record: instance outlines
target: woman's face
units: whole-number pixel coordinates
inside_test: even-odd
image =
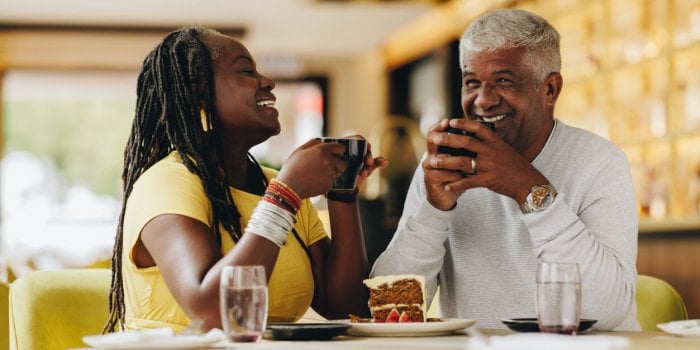
[[[257,72],[255,62],[246,48],[239,42],[229,37],[222,35],[216,35],[207,41],[213,58],[216,110],[225,132],[221,134],[225,142],[245,142],[245,146],[249,147],[264,141],[280,132],[280,124],[278,118],[278,111],[275,107],[276,96],[271,92],[275,85],[273,81]]]

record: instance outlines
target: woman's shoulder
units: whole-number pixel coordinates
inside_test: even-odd
[[[177,152],[173,151],[165,157],[155,163],[141,174],[137,180],[137,183],[148,183],[152,185],[162,184],[163,185],[169,184],[171,185],[175,182],[181,182],[181,181],[201,183],[201,181],[197,175],[188,170]]]

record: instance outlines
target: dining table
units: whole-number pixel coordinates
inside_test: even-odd
[[[519,333],[506,329],[471,328],[456,331],[449,334],[436,336],[369,336],[341,335],[328,340],[275,340],[267,337],[257,343],[235,343],[224,340],[199,348],[201,350],[248,349],[328,349],[351,350],[355,349],[370,350],[374,349],[385,350],[395,349],[462,350],[512,350],[521,349],[544,350],[568,350],[593,350],[598,349],[671,350],[700,349],[700,337],[684,337],[671,335],[660,331],[620,332],[604,332],[592,331],[567,337],[567,342],[548,342],[548,338],[537,338],[536,333]],[[622,340],[623,345],[594,341],[599,339]],[[535,338],[512,338],[516,335],[535,335]],[[494,340],[509,340],[515,340],[520,343],[508,342],[498,343]],[[538,343],[532,342],[536,337]],[[81,348],[86,350],[91,348]]]
[[[517,334],[509,329],[479,329],[475,328],[471,330],[459,331],[449,335],[437,336],[424,336],[412,337],[408,336],[396,337],[364,336],[342,336],[326,341],[286,341],[264,340],[260,343],[230,343],[225,345],[235,349],[342,349],[346,350],[357,349],[379,349],[383,350],[396,349],[460,350],[499,349],[498,347],[483,347],[474,344],[473,337],[483,337],[483,341],[488,344],[489,338]],[[600,335],[606,335],[629,339],[628,345],[620,349],[648,350],[662,350],[666,349],[679,350],[691,349],[700,350],[700,338],[679,337],[660,332],[590,332],[568,337],[576,337],[580,339]],[[543,343],[532,350],[557,349],[555,343],[550,347]]]

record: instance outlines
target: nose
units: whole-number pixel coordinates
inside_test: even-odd
[[[262,74],[259,74],[259,80],[261,88],[267,91],[271,91],[275,86],[275,84],[273,80]]]
[[[484,84],[477,90],[477,95],[474,101],[474,106],[481,110],[488,110],[496,106],[500,103],[501,97],[497,92],[492,84]]]

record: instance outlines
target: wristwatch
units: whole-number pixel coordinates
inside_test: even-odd
[[[557,194],[557,192],[553,185],[549,184],[544,185],[537,185],[532,187],[524,202],[520,206],[521,211],[525,214],[534,212],[538,212],[546,209],[553,201]]]

